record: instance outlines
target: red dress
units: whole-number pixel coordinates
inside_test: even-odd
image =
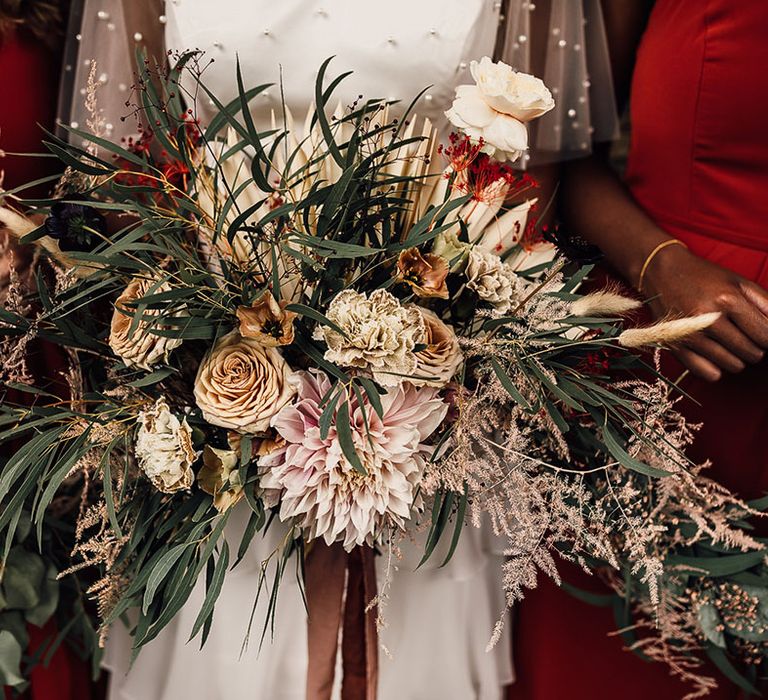
[[[41,124],[51,131],[55,120],[60,68],[59,57],[39,42],[21,33],[12,32],[0,39],[0,149],[11,152],[43,153]],[[25,700],[90,700],[94,695],[91,689],[89,666],[64,645],[59,647],[47,666],[37,666],[32,672],[30,687],[24,695]],[[0,160],[0,170],[5,171],[4,187],[8,189],[56,172],[58,167],[53,159],[24,158],[9,156]],[[58,632],[52,621],[42,628],[30,627],[30,653],[34,654],[40,647],[44,648]],[[43,350],[44,357],[33,358],[35,369],[62,365],[56,353]],[[43,187],[36,192],[43,194],[51,187]],[[11,400],[22,401],[24,396],[16,395]]]
[[[627,182],[636,200],[666,232],[684,241],[693,252],[768,288],[768,35],[768,0],[657,0],[638,52],[631,96],[632,133]],[[607,636],[615,627],[611,611],[579,602],[544,579],[539,588],[529,594],[519,609],[516,645],[517,682],[508,696],[514,700],[677,700],[685,695],[686,686],[671,677],[663,665],[645,662],[623,650],[620,638]],[[682,385],[701,405],[689,402],[684,409],[691,420],[705,423],[691,452],[698,461],[713,460],[713,476],[746,498],[762,495],[768,487],[768,453],[764,445],[768,427],[768,368],[765,363],[712,385],[689,378]],[[718,689],[706,698],[734,700],[740,693],[723,678]],[[598,591],[597,584],[564,569],[565,579]],[[680,376],[680,367],[669,366],[667,376]]]

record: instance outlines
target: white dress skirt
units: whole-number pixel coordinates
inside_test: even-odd
[[[201,49],[216,60],[205,72],[205,83],[225,103],[235,96],[235,62],[238,55],[247,84],[278,81],[281,69],[286,103],[294,114],[303,116],[312,103],[316,71],[325,59],[335,54],[329,73],[331,77],[349,69],[355,71],[338,92],[343,104],[350,104],[359,96],[410,99],[430,85],[416,111],[444,127],[443,111],[450,103],[456,85],[468,81],[467,63],[493,52],[500,3],[487,0],[170,0],[166,2],[166,43],[171,50]],[[404,555],[392,577],[380,640],[379,700],[500,700],[513,677],[509,631],[491,651],[485,651],[495,623],[505,606],[501,581],[502,549],[489,532],[467,526],[455,555],[447,566],[439,569],[440,551],[433,556],[431,564],[414,571],[423,550],[423,534],[403,546]],[[145,647],[129,671],[130,637],[120,623],[110,633],[104,663],[112,672],[109,700],[300,700],[304,698],[307,663],[306,613],[295,577],[288,574],[283,579],[278,600],[275,633],[260,643],[266,600],[256,610],[249,645],[243,646],[262,561],[285,534],[284,526],[276,522],[264,538],[255,538],[246,559],[226,577],[205,647],[188,638],[205,593],[202,581],[172,623]],[[247,516],[248,505],[240,504],[230,520],[227,536],[236,551]],[[260,120],[280,108],[280,90],[273,87],[257,106]],[[385,578],[386,557],[378,557],[379,581]]]

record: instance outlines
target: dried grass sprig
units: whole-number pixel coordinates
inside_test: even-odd
[[[622,332],[618,337],[619,344],[627,348],[640,348],[652,346],[670,346],[688,337],[709,327],[717,321],[721,316],[720,312],[710,312],[691,317],[662,321],[647,327],[628,329]]]
[[[599,317],[622,316],[638,308],[643,305],[639,300],[619,294],[609,290],[589,293],[570,304],[570,312],[573,316],[586,317]]]

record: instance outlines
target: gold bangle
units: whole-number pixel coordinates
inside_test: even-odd
[[[687,250],[688,246],[683,242],[678,239],[669,239],[659,244],[648,254],[642,267],[640,273],[637,288],[638,292],[642,293],[644,280],[647,271],[652,261],[659,252],[665,248],[674,245],[679,245]]]

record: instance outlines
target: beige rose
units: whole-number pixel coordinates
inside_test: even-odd
[[[237,467],[238,461],[238,454],[232,450],[219,449],[206,445],[203,451],[203,465],[197,476],[198,484],[203,491],[213,496],[213,505],[218,511],[223,512],[238,502],[243,496],[243,486],[240,481]]]
[[[142,320],[132,329],[135,309],[128,305],[148,295],[158,293],[169,290],[170,286],[165,283],[157,286],[153,280],[136,278],[130,283],[116,301],[112,319],[109,340],[109,347],[128,367],[135,366],[148,370],[160,360],[167,361],[170,352],[181,344],[182,340],[155,335],[152,331],[156,327],[146,320]],[[157,315],[158,310],[146,309],[142,316]]]
[[[138,417],[139,428],[134,449],[140,467],[156,488],[166,494],[190,488],[193,480],[192,464],[197,456],[193,446],[191,436],[192,432],[185,419],[181,420],[171,412],[165,400],[161,398],[151,408],[141,412]]]
[[[445,386],[455,374],[461,364],[463,358],[456,335],[451,327],[445,323],[433,312],[425,308],[417,307],[424,320],[426,329],[425,343],[426,347],[416,353],[417,363],[415,374],[424,379],[410,379],[411,383],[418,385],[425,385],[439,387]]]
[[[292,370],[274,347],[267,347],[254,340],[243,337],[235,331],[219,340],[200,365],[194,387],[195,399],[206,421],[212,424],[249,434],[267,431],[271,419],[292,397],[296,390],[286,381]]]

